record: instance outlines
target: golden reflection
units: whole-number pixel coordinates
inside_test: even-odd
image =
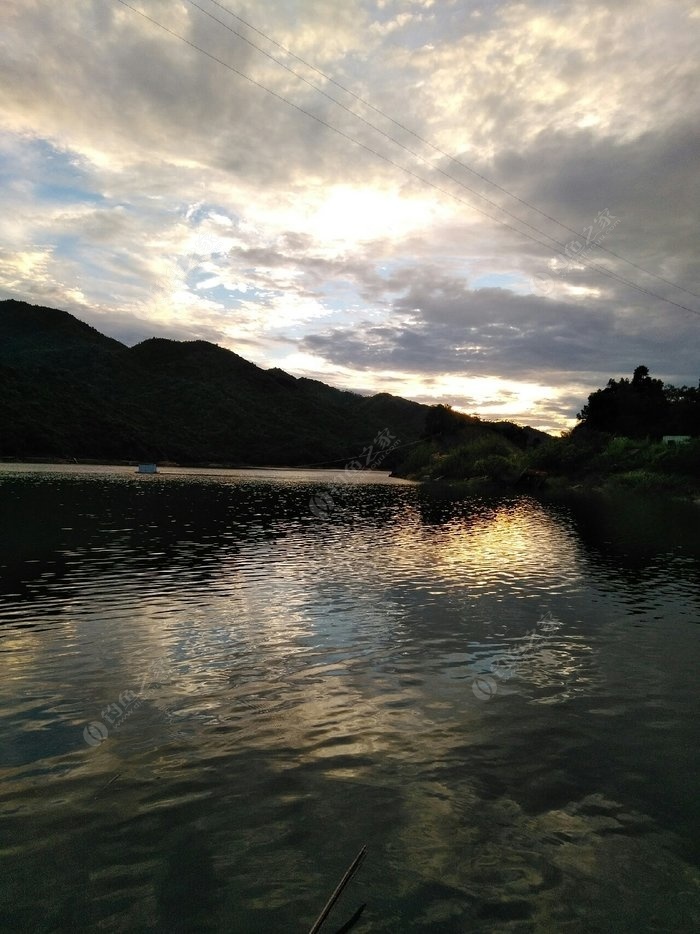
[[[565,577],[569,583],[580,576],[580,557],[573,535],[552,519],[539,504],[532,502],[519,502],[517,506],[502,508],[467,521],[451,523],[429,542],[434,552],[433,562],[453,575],[466,566],[471,572],[481,569],[481,580],[487,581],[495,577],[501,580],[503,574],[512,581],[536,579],[540,582],[548,580],[553,587]]]
[[[384,575],[386,566],[392,568],[392,577],[420,582],[423,571],[426,585],[438,592],[442,589],[467,591],[476,595],[487,592],[516,593],[546,601],[546,595],[580,588],[583,578],[583,554],[573,531],[534,501],[520,500],[515,503],[495,507],[473,504],[470,512],[441,522],[426,522],[415,516],[393,526],[390,535],[383,536],[377,546],[381,549],[382,561],[371,561],[372,567],[361,571],[378,583]]]

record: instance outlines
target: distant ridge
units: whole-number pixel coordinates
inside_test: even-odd
[[[10,299],[0,302],[0,457],[170,461],[189,464],[220,463],[235,465],[295,465],[336,461],[357,456],[386,427],[404,444],[422,437],[428,407],[384,392],[368,398],[309,379],[295,377],[276,367],[266,371],[235,353],[205,341],[175,341],[155,337],[129,348],[66,312]]]

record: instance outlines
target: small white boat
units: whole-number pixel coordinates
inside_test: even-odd
[[[157,464],[139,464],[137,468],[137,473],[142,474],[156,474],[158,471]]]

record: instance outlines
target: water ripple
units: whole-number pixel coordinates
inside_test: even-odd
[[[656,898],[677,930],[693,930],[698,908],[696,873],[691,867],[700,817],[688,794],[698,773],[696,732],[700,547],[692,516],[661,514],[653,538],[641,539],[625,505],[616,515],[597,507],[544,505],[529,498],[440,500],[411,485],[365,481],[334,493],[335,508],[325,521],[310,512],[309,500],[338,482],[337,476],[166,474],[143,482],[125,470],[0,470],[0,500],[5,516],[0,552],[0,645],[4,677],[0,689],[0,924],[12,904],[13,930],[166,929],[184,911],[192,930],[303,930],[361,843],[370,841],[372,877],[353,883],[373,898],[372,931],[497,930],[537,924],[544,930],[596,930],[615,917],[615,931],[638,931]],[[628,890],[638,893],[642,909],[623,901]]]

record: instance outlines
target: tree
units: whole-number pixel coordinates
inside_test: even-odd
[[[425,436],[430,437],[455,434],[467,425],[477,423],[478,419],[463,413],[455,412],[449,404],[438,404],[430,407],[426,415],[425,426]]]
[[[627,379],[610,379],[606,387],[591,394],[586,405],[578,415],[582,428],[616,434],[632,438],[659,438],[669,430],[669,401],[662,381],[651,377],[647,366],[641,365],[634,370],[631,382]]]

